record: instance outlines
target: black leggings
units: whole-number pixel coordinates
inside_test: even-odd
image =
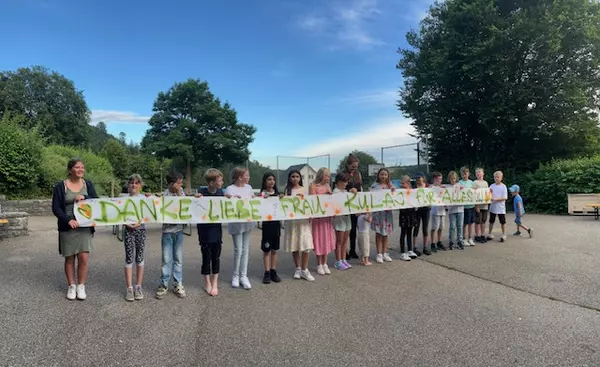
[[[413,250],[412,237],[413,227],[407,226],[409,227],[401,227],[400,241],[401,253],[405,253],[408,251],[412,251]],[[407,249],[408,246],[408,250]]]
[[[210,275],[212,269],[212,274],[218,274],[220,269],[220,265],[221,243],[213,243],[209,244],[201,244],[202,259],[201,274],[204,275]]]
[[[351,254],[356,252],[356,248],[357,228],[357,222],[358,216],[354,214],[350,214],[351,224],[351,228],[349,236],[350,246],[350,250]]]
[[[422,233],[424,237],[429,235],[428,234],[430,215],[430,207],[422,207],[417,210],[416,215],[416,224],[414,228],[413,236],[417,238],[419,231],[419,226],[422,225]]]

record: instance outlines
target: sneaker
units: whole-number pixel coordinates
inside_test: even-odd
[[[142,300],[144,297],[143,293],[142,288],[141,286],[136,286],[134,289],[134,299],[137,300]]]
[[[505,242],[507,238],[506,235],[503,234],[500,239],[501,242]]]
[[[481,239],[482,243],[487,243],[488,241],[487,237],[483,236],[481,236]]]
[[[475,246],[475,244],[473,240],[474,239],[469,238],[468,241],[468,242],[471,247]]]
[[[75,284],[71,284],[73,285],[69,285],[67,293],[67,299],[70,300],[75,300],[76,298],[76,288],[77,288]]]
[[[321,275],[325,275],[325,273],[322,265],[318,265],[317,268],[317,274]]]
[[[177,297],[182,298],[183,298],[186,296],[186,292],[183,285],[181,284],[175,285],[173,290]]]
[[[270,272],[270,277],[272,282],[277,283],[281,282],[281,278],[278,275],[276,270],[275,269],[271,269]]]
[[[383,263],[383,255],[381,254],[377,254],[376,261],[378,263]]]
[[[134,292],[133,287],[128,287],[126,290],[125,300],[129,302],[133,302],[135,300],[134,296]]]
[[[449,241],[448,249],[451,250],[453,250],[454,246],[454,243],[451,241]]]
[[[393,261],[391,257],[390,258],[389,253],[384,253],[383,256],[383,260],[386,262],[391,262]]]
[[[343,267],[343,263],[340,261],[336,261],[334,264],[334,268],[338,270],[344,270],[342,269]]]
[[[423,253],[424,254],[428,256],[432,255],[432,251],[426,248],[424,248]]]
[[[412,252],[418,257],[422,256],[422,252],[416,249]]]
[[[403,253],[400,255],[400,259],[404,261],[411,261],[411,259],[409,255],[407,254],[409,253]]]
[[[533,236],[533,230],[534,229],[530,228],[527,230],[530,238],[534,237]]]
[[[463,241],[459,241],[457,245],[457,248],[460,250],[464,250],[464,243]]]
[[[265,271],[263,276],[263,280],[262,283],[265,284],[270,284],[271,282],[271,272],[269,271]]]
[[[352,268],[352,265],[346,260],[342,260],[342,261],[346,267],[348,269]]]
[[[441,241],[438,241],[436,245],[437,249],[440,251],[446,251],[447,249],[443,244]]]
[[[240,278],[240,283],[245,290],[250,290],[251,288],[251,284],[248,277],[247,276],[243,276],[241,277]]]
[[[235,275],[234,275],[232,279],[232,288],[239,288],[240,284],[240,280],[239,276]]]
[[[521,232],[520,231],[518,231],[514,233],[513,232],[513,236],[521,236]]]
[[[76,298],[79,300],[84,300],[87,298],[84,284],[78,284],[76,290]]]
[[[331,275],[331,271],[326,263],[325,265],[324,263],[323,268],[323,269],[326,275]]]
[[[301,269],[299,268],[298,267],[295,271],[294,275],[293,276],[294,279],[301,279]]]
[[[301,270],[301,274],[300,274],[302,279],[304,279],[308,281],[314,281],[315,279],[311,274],[309,270],[307,269],[303,270]]]
[[[166,286],[162,285],[160,285],[156,291],[155,297],[158,299],[162,299],[167,293],[168,292],[168,288]]]
[[[408,251],[406,254],[412,259],[414,259],[418,257],[418,255],[413,251]]]
[[[495,238],[493,234],[489,233],[491,234],[488,234],[486,238],[488,241],[493,239]]]

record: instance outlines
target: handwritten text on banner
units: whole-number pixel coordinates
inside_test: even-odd
[[[407,190],[389,190],[360,193],[341,193],[330,195],[289,196],[279,197],[242,199],[218,197],[179,197],[167,196],[103,198],[81,201],[76,205],[75,216],[80,225],[85,227],[131,223],[217,223],[288,220],[312,218],[428,206],[446,206],[472,204],[485,204],[491,202],[491,195],[488,189],[456,188],[430,188]]]

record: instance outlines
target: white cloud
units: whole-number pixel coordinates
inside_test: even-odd
[[[145,116],[139,115],[133,112],[124,111],[104,110],[91,110],[91,124],[95,125],[100,122],[110,123],[113,122],[132,123],[134,124],[147,123],[150,118],[149,116]]]
[[[337,99],[336,102],[359,105],[366,105],[376,107],[380,107],[385,106],[394,107],[399,98],[397,90],[393,89],[386,89],[382,90],[378,90],[366,92],[361,94],[357,94]]]
[[[349,2],[340,3],[335,6],[331,6],[301,17],[298,22],[299,27],[315,36],[327,39],[330,43],[329,48],[334,49],[345,48],[366,49],[385,44],[383,41],[375,36],[370,25],[374,18],[381,14],[381,12],[377,5],[377,0],[353,0]]]
[[[330,154],[333,156],[343,156],[353,150],[379,151],[382,147],[416,142],[414,138],[408,135],[414,132],[414,128],[410,124],[411,120],[400,117],[391,117],[379,121],[371,122],[366,122],[360,125],[363,129],[352,131],[345,135],[338,136],[323,140],[315,144],[304,147],[296,151],[294,155],[301,156],[316,156],[322,154]]]

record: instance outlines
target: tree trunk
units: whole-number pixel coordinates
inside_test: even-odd
[[[185,192],[187,195],[191,194],[191,188],[192,190],[191,183],[192,175],[191,164],[191,160],[189,159],[188,158],[186,166],[185,183]]]

